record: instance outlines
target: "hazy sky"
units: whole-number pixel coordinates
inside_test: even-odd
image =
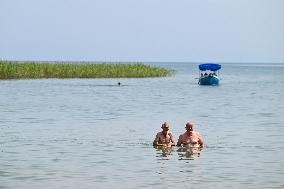
[[[96,61],[173,61],[206,62],[284,62],[284,0],[99,0],[0,0],[0,59],[27,60],[73,60]]]

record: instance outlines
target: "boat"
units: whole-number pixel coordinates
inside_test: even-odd
[[[206,64],[200,64],[199,67],[199,79],[198,84],[201,85],[219,85],[219,70],[221,69],[221,65],[219,64],[208,63]]]

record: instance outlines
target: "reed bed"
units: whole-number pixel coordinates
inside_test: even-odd
[[[163,68],[151,66],[140,63],[130,64],[122,64],[100,63],[86,63],[82,62],[78,63],[74,62],[70,63],[62,62],[63,63],[39,62],[29,62],[7,61],[0,61],[0,79],[25,79],[48,78],[134,78],[157,77],[162,77],[171,76],[175,71]]]

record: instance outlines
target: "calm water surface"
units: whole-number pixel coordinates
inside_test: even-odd
[[[0,80],[0,188],[98,188],[102,189],[117,188],[206,188],[284,188],[284,79],[284,64],[223,64],[221,86],[214,87],[197,85],[198,68],[197,64],[173,63],[161,63],[157,65],[178,70],[174,77],[138,79],[51,79],[29,80]],[[168,120],[175,138],[184,131],[184,124],[191,119],[196,125],[195,129],[204,136],[207,146],[199,155],[191,155],[176,147],[169,149],[154,149],[151,144],[162,123]],[[123,84],[117,87],[119,81]]]

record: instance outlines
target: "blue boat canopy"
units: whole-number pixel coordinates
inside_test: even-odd
[[[216,71],[220,69],[221,69],[221,65],[217,64],[208,63],[206,64],[201,64],[199,65],[199,69],[202,71],[210,70],[211,71]]]

